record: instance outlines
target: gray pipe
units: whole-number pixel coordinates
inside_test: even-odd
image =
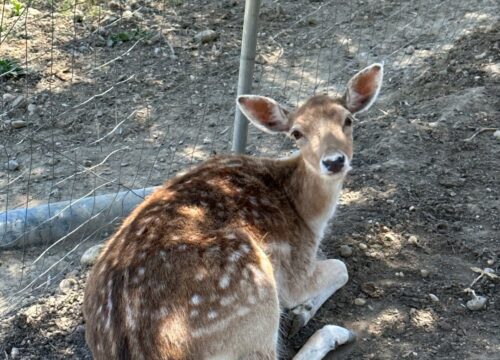
[[[80,238],[84,234],[103,226],[103,231],[113,230],[115,226],[110,219],[121,218],[129,214],[145,197],[153,192],[157,188],[151,187],[140,189],[84,198],[78,200],[61,202],[29,208],[10,210],[0,213],[0,249],[12,248],[21,246],[42,244],[49,245],[66,236],[65,242]]]
[[[238,95],[247,94],[251,93],[256,52],[258,19],[261,0],[246,0],[242,39],[242,46],[240,58],[240,63],[238,85]],[[248,121],[237,106],[235,113],[234,128],[233,136],[232,151],[238,153],[244,153],[246,148],[248,127]]]

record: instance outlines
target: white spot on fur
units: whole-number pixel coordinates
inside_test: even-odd
[[[182,244],[178,246],[178,249],[181,251],[185,251],[187,249],[187,245],[186,244]]]
[[[194,318],[198,316],[199,315],[199,311],[195,309],[194,309],[190,311],[190,318]]]
[[[243,316],[249,313],[250,311],[250,309],[246,307],[241,307],[237,309],[236,314],[239,316]]]
[[[250,251],[251,250],[249,245],[245,244],[241,244],[240,247],[241,251],[246,254],[248,254]]]
[[[230,278],[228,274],[224,274],[220,279],[219,282],[219,286],[221,289],[225,289],[229,286],[230,282]]]
[[[212,310],[210,310],[207,314],[207,318],[210,319],[214,319],[218,317],[218,315],[216,311]]]
[[[191,303],[194,305],[199,305],[202,301],[202,297],[200,295],[196,294],[194,295],[193,295],[191,299]]]
[[[157,319],[161,319],[165,317],[169,314],[169,310],[168,307],[164,306],[157,310],[154,317]]]
[[[138,276],[142,277],[143,276],[145,272],[145,268],[141,267],[138,269]]]
[[[242,253],[238,251],[234,251],[229,255],[228,260],[231,262],[236,262],[242,257]]]
[[[230,240],[234,240],[238,238],[237,237],[234,233],[230,233],[225,236],[225,237]]]

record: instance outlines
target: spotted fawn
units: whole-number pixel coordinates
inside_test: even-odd
[[[277,159],[242,156],[223,156],[212,158],[186,173],[170,180],[150,196],[130,214],[108,242],[88,277],[83,308],[86,324],[86,339],[95,359],[193,360],[252,359],[277,359],[280,312],[290,308],[297,330],[311,319],[324,302],[349,281],[345,263],[335,259],[318,260],[317,252],[328,222],[334,214],[344,178],[349,170],[353,154],[353,114],[367,110],[375,100],[382,84],[383,70],[382,64],[374,64],[358,72],[348,83],[344,97],[334,98],[324,95],[315,95],[295,110],[288,110],[270,98],[252,95],[238,96],[237,104],[246,117],[256,126],[266,132],[287,134],[295,141],[300,151],[288,158]],[[313,335],[293,358],[303,360],[320,359],[337,346],[353,340],[354,334],[346,328],[327,324]]]

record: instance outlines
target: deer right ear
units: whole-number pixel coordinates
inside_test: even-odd
[[[277,133],[287,133],[291,127],[291,122],[288,116],[288,111],[274,100],[268,97],[253,95],[242,95],[237,98],[237,104],[244,115],[258,128],[266,132],[274,134]]]

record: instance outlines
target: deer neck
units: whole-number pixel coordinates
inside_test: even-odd
[[[328,222],[333,216],[341,193],[343,178],[331,179],[320,175],[309,165],[306,162],[300,153],[283,161],[288,170],[288,175],[284,182],[287,195],[298,213],[318,239],[322,239]]]

